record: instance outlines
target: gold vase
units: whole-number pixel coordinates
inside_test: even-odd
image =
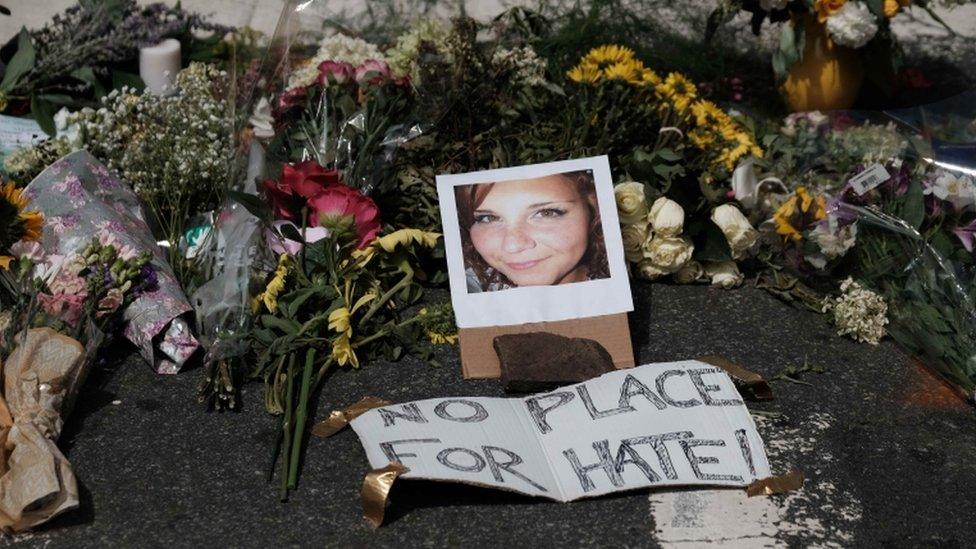
[[[780,89],[791,111],[829,110],[848,109],[853,105],[863,83],[864,73],[859,57],[855,50],[835,44],[828,36],[825,25],[817,20],[816,15],[806,14],[802,20],[805,31],[805,42],[802,59],[791,66],[787,79]]]

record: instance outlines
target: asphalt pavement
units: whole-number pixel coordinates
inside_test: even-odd
[[[629,316],[637,364],[719,354],[771,379],[790,365],[808,364],[824,371],[800,373],[799,382],[774,381],[775,401],[749,404],[765,440],[774,473],[797,467],[808,477],[800,492],[772,497],[746,498],[741,490],[638,491],[569,503],[557,503],[476,487],[420,481],[398,481],[393,491],[385,525],[373,531],[362,518],[358,494],[368,463],[356,436],[350,429],[329,439],[310,439],[298,490],[283,504],[266,476],[277,421],[262,410],[260,384],[245,386],[239,413],[208,413],[194,397],[201,370],[159,377],[134,354],[95,368],[60,439],[81,484],[82,508],[64,515],[34,533],[1,540],[14,545],[60,547],[462,546],[699,546],[707,541],[732,546],[966,546],[972,543],[973,496],[976,490],[976,409],[962,401],[888,339],[875,347],[836,336],[822,315],[791,308],[762,291],[747,287],[729,291],[707,287],[634,283],[636,311]],[[397,363],[370,363],[329,377],[317,404],[317,419],[371,394],[396,402],[443,396],[504,396],[500,381],[463,381],[455,347],[442,347],[439,368],[409,357]]]

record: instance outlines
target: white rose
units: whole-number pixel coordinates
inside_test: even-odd
[[[644,258],[651,266],[662,274],[668,274],[675,273],[691,259],[694,249],[691,240],[685,237],[672,237],[656,235],[644,245]]]
[[[636,263],[643,259],[643,248],[645,243],[648,239],[648,225],[646,221],[642,220],[633,224],[624,226],[621,230],[625,257],[629,262]]]
[[[637,265],[637,276],[647,280],[653,280],[668,273],[655,266],[651,260],[647,259],[642,259]]]
[[[647,214],[647,208],[644,187],[642,183],[630,181],[619,184],[614,188],[614,192],[619,216],[619,221],[621,225],[632,225],[642,220]]]
[[[743,281],[744,277],[739,270],[735,261],[724,261],[722,262],[712,262],[706,263],[704,267],[705,275],[711,278],[711,284],[714,286],[719,286],[726,289],[732,288],[738,286]]]
[[[274,120],[270,103],[266,97],[261,97],[252,114],[249,121],[254,130],[254,135],[259,138],[273,138],[275,134],[274,129]]]
[[[704,274],[704,268],[698,261],[693,260],[689,261],[674,274],[674,280],[679,283],[684,284],[692,283],[700,279]]]
[[[739,162],[732,175],[732,189],[736,200],[743,204],[746,208],[751,209],[755,207],[757,200],[759,183],[754,168],[754,158],[750,157]]]
[[[729,244],[734,259],[738,259],[755,244],[760,234],[752,226],[748,220],[736,206],[731,204],[724,204],[713,209],[711,220],[721,229]]]
[[[684,210],[678,203],[665,197],[660,197],[652,205],[650,211],[649,216],[654,232],[659,235],[665,237],[674,237],[678,235],[682,232],[684,219]]]
[[[847,1],[838,12],[826,19],[826,27],[831,39],[839,45],[857,49],[868,43],[876,34],[878,27],[875,17],[866,5],[853,1]]]

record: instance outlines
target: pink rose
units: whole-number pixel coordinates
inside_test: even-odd
[[[344,62],[340,62],[328,60],[318,64],[319,74],[316,81],[317,84],[323,87],[327,87],[331,84],[343,84],[353,78],[356,73],[356,69],[351,64]]]
[[[363,248],[377,237],[381,227],[378,208],[373,200],[365,196],[357,190],[342,184],[337,184],[329,187],[321,194],[309,201],[314,218],[321,225],[329,227],[331,224],[351,219],[355,228],[357,239],[357,248]]]
[[[386,62],[379,60],[371,59],[366,61],[355,69],[355,79],[360,85],[367,84],[373,85],[380,84],[391,79],[391,72],[390,68]]]

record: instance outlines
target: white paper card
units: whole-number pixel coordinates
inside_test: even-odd
[[[460,174],[436,176],[453,305],[459,328],[514,325],[609,315],[634,310],[608,159],[602,156]],[[478,196],[467,201],[458,198]]]
[[[852,187],[858,195],[862,195],[881,184],[890,179],[890,175],[883,165],[875,163],[849,180]]]
[[[724,371],[706,363],[692,360],[654,364],[608,373],[593,380],[520,399],[473,397],[429,399],[374,409],[350,422],[365,448],[372,469],[398,461],[410,469],[402,478],[445,480],[488,486],[564,501],[638,488],[692,485],[745,486],[757,479],[771,476],[761,436],[732,381]]]
[[[39,142],[47,138],[46,134],[41,129],[37,122],[31,119],[0,115],[0,160],[19,148],[25,147]]]

